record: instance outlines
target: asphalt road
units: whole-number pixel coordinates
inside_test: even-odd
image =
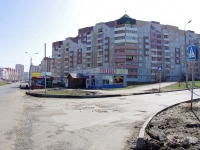
[[[19,83],[15,83],[13,84],[0,87],[0,142],[0,149],[7,150],[25,150],[29,149],[34,150],[42,149],[59,150],[118,150],[125,149],[127,141],[130,137],[137,137],[140,128],[147,118],[156,112],[166,107],[176,103],[190,99],[190,91],[184,91],[156,94],[140,95],[119,97],[94,99],[70,99],[38,98],[25,95],[25,90],[18,90]],[[195,90],[194,98],[199,97],[200,90]]]

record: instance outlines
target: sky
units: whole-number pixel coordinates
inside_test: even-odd
[[[83,28],[89,26],[94,26],[96,23],[112,21],[118,19],[126,13],[131,17],[137,20],[152,21],[157,21],[163,24],[177,26],[183,30],[185,25],[189,20],[193,21],[187,25],[186,29],[200,33],[200,0],[0,0],[0,67],[8,67],[15,68],[15,64],[23,64],[27,72],[30,64],[30,56],[24,52],[28,52],[32,56],[33,65],[39,65],[44,57],[44,43],[46,43],[46,56],[51,58],[52,52],[52,42],[63,40],[67,37],[73,37],[77,36],[79,28]],[[36,55],[32,54],[39,53]]]

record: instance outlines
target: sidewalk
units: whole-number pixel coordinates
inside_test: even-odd
[[[95,92],[99,93],[95,95],[46,95],[44,94],[44,89],[30,90],[26,92],[26,94],[37,97],[44,97],[61,98],[92,98],[115,97],[122,96],[135,95],[142,94],[157,93],[159,88],[159,83],[155,83],[157,84],[143,85],[135,88],[127,89],[118,89],[120,90],[110,89],[103,90],[97,89],[70,89],[62,88],[60,89],[69,90],[86,91],[91,92]],[[177,82],[165,82],[160,84],[160,88],[176,83]],[[152,92],[152,89],[155,89],[155,92]],[[42,90],[43,92],[41,92]]]
[[[155,83],[157,84],[145,85],[143,85],[135,88],[127,89],[122,89],[118,90],[112,89],[100,90],[96,89],[98,90],[94,89],[96,90],[81,90],[84,91],[90,91],[93,92],[91,91],[95,92],[93,91],[99,92],[99,93],[108,95],[113,94],[119,94],[119,93],[123,95],[130,95],[136,93],[141,93],[148,92],[148,90],[157,89],[158,91],[159,87],[159,83]],[[161,88],[167,86],[172,85],[170,84],[174,84],[177,82],[163,82],[165,83],[161,83],[160,86]]]

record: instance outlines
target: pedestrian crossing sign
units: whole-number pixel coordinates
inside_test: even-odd
[[[158,72],[162,72],[162,66],[158,66]]]
[[[188,49],[188,60],[192,61],[195,60],[196,60],[196,46],[189,46]]]

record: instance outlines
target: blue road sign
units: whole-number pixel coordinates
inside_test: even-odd
[[[196,60],[196,46],[189,46],[187,50],[188,50],[188,60],[192,61],[195,60]]]
[[[162,66],[158,66],[158,72],[162,72]]]

